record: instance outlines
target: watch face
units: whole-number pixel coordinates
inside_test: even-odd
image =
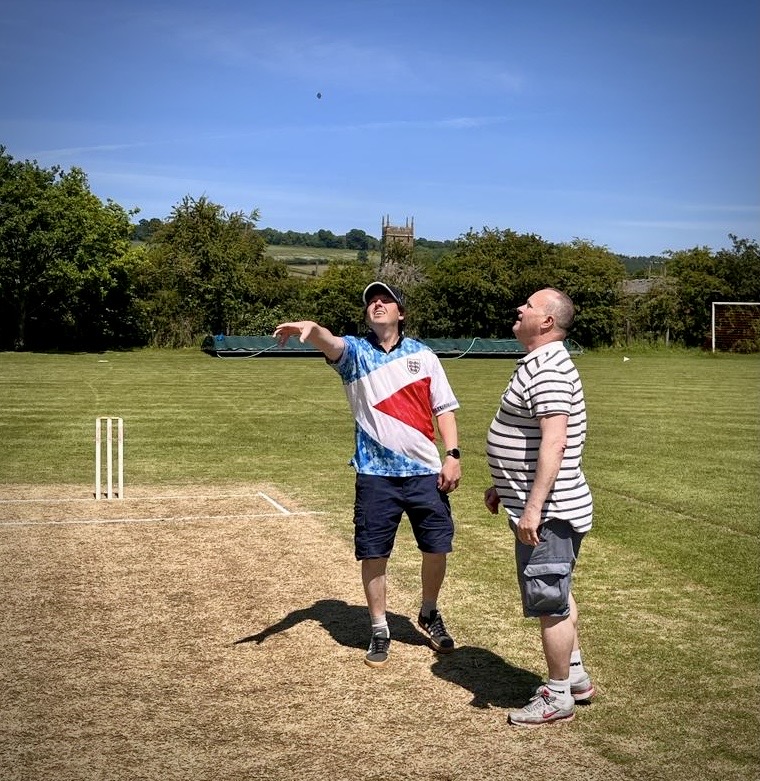
[[[458,448],[454,448],[447,451],[446,450],[446,455],[450,455],[456,459],[460,459],[460,452]]]

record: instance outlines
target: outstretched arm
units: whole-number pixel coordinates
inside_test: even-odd
[[[307,342],[323,353],[331,361],[337,361],[343,353],[344,347],[344,341],[342,337],[335,336],[326,328],[312,321],[298,321],[300,322],[283,323],[277,326],[274,332],[274,336],[282,347],[290,336],[298,336],[301,343]]]

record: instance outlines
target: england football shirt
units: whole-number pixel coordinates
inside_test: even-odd
[[[355,421],[355,451],[350,463],[358,473],[401,477],[439,473],[441,469],[433,418],[459,407],[439,359],[426,345],[409,338],[402,338],[388,354],[370,339],[344,336],[345,347],[342,356],[332,365],[340,374]]]

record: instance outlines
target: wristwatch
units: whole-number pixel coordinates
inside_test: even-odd
[[[450,456],[458,460],[459,460],[461,456],[460,451],[458,448],[454,448],[447,450],[445,453],[446,456]]]

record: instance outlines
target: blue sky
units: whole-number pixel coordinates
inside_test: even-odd
[[[95,195],[141,211],[135,218],[167,217],[184,196],[205,196],[229,211],[260,212],[259,227],[313,232],[323,227],[339,235],[355,227],[379,238],[384,215],[396,224],[414,218],[416,236],[444,240],[486,227],[538,234],[550,242],[585,238],[621,254],[646,255],[699,246],[730,247],[729,233],[756,240],[760,237],[760,8],[758,0],[642,0],[638,2],[530,0],[325,0],[134,2],[6,0],[0,23],[0,142],[15,159],[36,159],[42,166],[82,167]]]

